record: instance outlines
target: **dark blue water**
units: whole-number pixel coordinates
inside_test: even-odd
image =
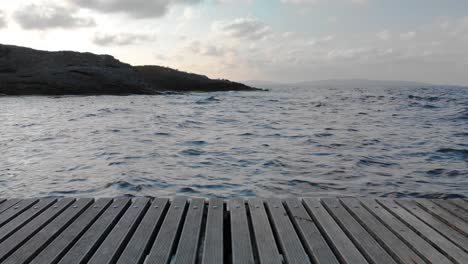
[[[0,97],[0,196],[7,198],[30,196],[95,196],[140,195],[163,196],[182,195],[207,197],[260,196],[334,196],[338,195],[412,197],[468,197],[468,90],[459,88],[377,89],[279,89],[268,92],[245,92],[157,96],[99,97]]]

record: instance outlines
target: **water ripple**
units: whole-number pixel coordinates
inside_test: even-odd
[[[0,97],[0,146],[2,158],[0,162],[0,197],[41,196],[101,197],[118,196],[172,196],[177,194],[210,197],[260,196],[265,197],[354,195],[359,196],[446,198],[468,197],[468,90],[438,87],[404,89],[327,89],[275,89],[270,92],[245,92],[152,96]]]

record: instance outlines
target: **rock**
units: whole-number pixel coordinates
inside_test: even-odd
[[[256,90],[245,85],[224,80],[212,80],[205,76],[186,73],[159,66],[144,66],[136,67],[123,63],[111,56],[67,51],[53,52],[35,50],[28,48],[0,44],[0,94],[7,95],[118,95],[141,94],[158,94],[169,91],[185,92],[190,91],[217,91],[240,90]]]
[[[130,65],[123,63],[108,55],[97,55],[89,53],[82,53],[65,51],[57,52],[49,52],[14,46],[0,45],[0,93],[10,95],[57,95],[108,94],[116,95],[125,94],[155,94],[138,76],[135,70]]]
[[[152,87],[158,87],[160,90],[178,92],[183,92],[198,91],[202,92],[225,91],[230,91],[234,90],[239,91],[259,90],[240,83],[233,82],[226,80],[217,80],[208,78],[207,76],[184,72],[165,67],[157,66],[136,66],[135,68],[142,79]]]

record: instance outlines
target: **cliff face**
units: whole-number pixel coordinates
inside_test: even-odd
[[[157,94],[163,91],[211,91],[248,90],[253,89],[244,85],[221,80],[212,80],[204,76],[185,73],[158,66],[148,66],[136,67],[123,63],[109,55],[99,55],[66,51],[56,52],[39,51],[27,48],[0,44],[0,94],[9,95],[100,95]]]

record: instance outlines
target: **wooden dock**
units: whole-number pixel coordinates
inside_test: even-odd
[[[85,263],[99,264],[168,263],[219,264],[224,263],[243,264],[258,263],[267,264],[348,263],[352,264],[367,263],[385,264],[390,263],[432,263],[436,264],[453,263],[468,264],[468,201],[463,199],[446,200],[406,199],[374,199],[336,198],[318,199],[314,198],[292,199],[244,199],[238,198],[226,201],[221,199],[190,199],[178,197],[171,200],[163,198],[69,199],[0,199],[0,263],[11,264],[27,263],[44,264],[58,263],[62,264]]]

